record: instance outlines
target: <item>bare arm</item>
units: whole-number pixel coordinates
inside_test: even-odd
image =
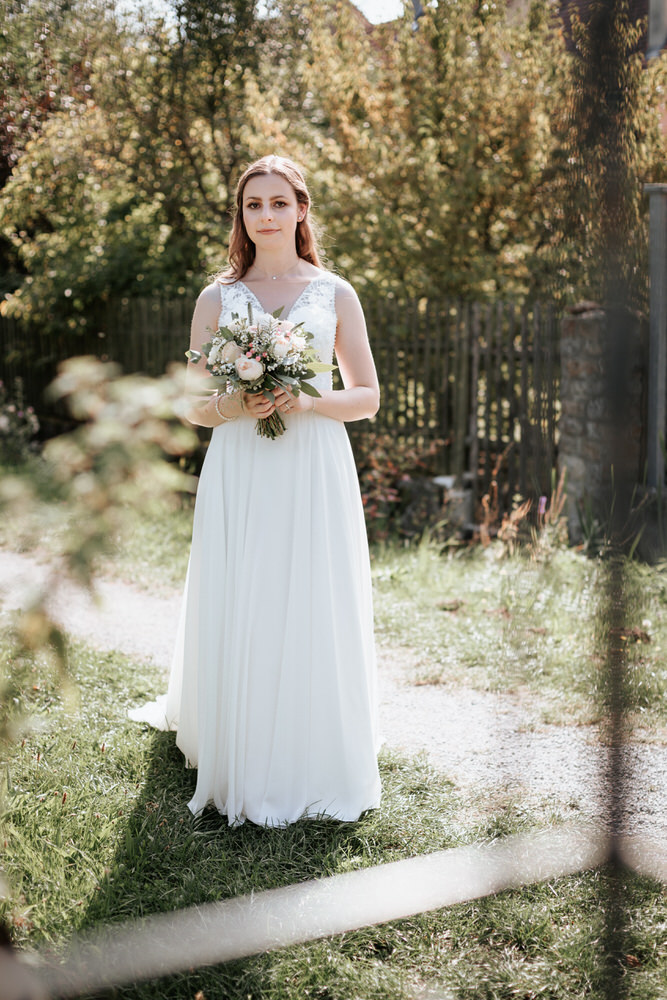
[[[220,288],[216,281],[202,291],[196,303],[191,325],[190,349],[200,351],[203,344],[210,340],[212,332],[217,330],[221,307]],[[209,375],[205,367],[207,361],[203,357],[198,363],[189,362],[187,373],[187,389],[193,404],[187,415],[190,422],[203,427],[215,427],[224,422],[214,406],[216,401],[213,397],[204,405],[194,405],[197,399],[201,399],[200,393],[210,390]],[[220,409],[227,417],[234,418],[241,415],[241,404],[240,397],[226,398],[219,403]]]

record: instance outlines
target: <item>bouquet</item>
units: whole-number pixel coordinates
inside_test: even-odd
[[[304,329],[303,323],[296,324],[280,319],[282,308],[271,314],[262,313],[256,319],[249,303],[247,319],[234,315],[228,326],[221,326],[213,334],[210,341],[202,346],[201,351],[189,350],[185,355],[196,364],[204,355],[207,359],[206,369],[210,372],[218,394],[235,390],[253,394],[262,393],[274,402],[274,390],[281,388],[288,390],[296,397],[302,391],[310,396],[319,397],[321,393],[307,381],[320,372],[332,371],[336,366],[320,362],[311,344],[313,335]],[[259,418],[256,426],[258,435],[274,439],[283,434],[287,428],[277,408],[268,418]]]

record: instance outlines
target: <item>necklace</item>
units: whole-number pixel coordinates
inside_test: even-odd
[[[300,258],[297,258],[297,261],[284,271],[273,274],[265,274],[257,280],[265,280],[270,277],[274,281],[280,278],[288,276],[291,271],[300,263]]]

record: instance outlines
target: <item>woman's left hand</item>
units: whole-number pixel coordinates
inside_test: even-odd
[[[279,388],[275,390],[274,395],[276,408],[282,414],[288,414],[292,412],[305,411],[310,410],[312,403],[311,397],[304,397],[303,392],[296,396],[287,390]]]

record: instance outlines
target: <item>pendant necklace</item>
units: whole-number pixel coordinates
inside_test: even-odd
[[[298,257],[297,261],[284,271],[274,274],[269,274],[265,275],[264,280],[269,277],[274,281],[278,279],[286,276],[297,266],[300,261]]]

